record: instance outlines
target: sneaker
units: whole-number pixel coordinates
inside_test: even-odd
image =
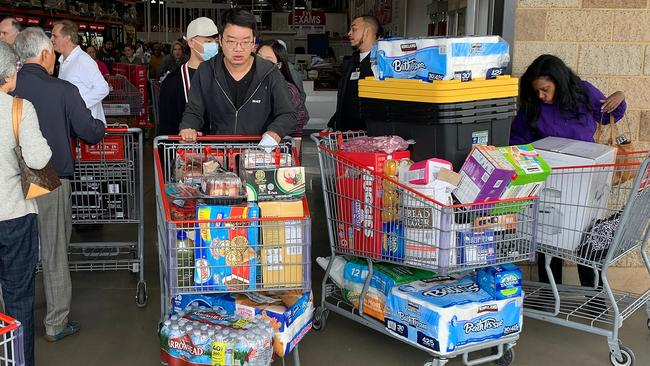
[[[69,321],[65,328],[62,331],[55,335],[51,335],[47,334],[45,335],[45,339],[49,342],[56,342],[68,336],[72,335],[76,333],[80,330],[80,323],[76,321]]]

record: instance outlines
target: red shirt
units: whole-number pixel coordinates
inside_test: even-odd
[[[106,64],[100,60],[98,59],[96,60],[95,60],[98,66],[100,73],[104,76],[109,75],[109,70]]]

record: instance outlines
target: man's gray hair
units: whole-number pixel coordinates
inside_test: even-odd
[[[29,59],[39,56],[43,50],[53,51],[53,45],[50,39],[41,28],[35,27],[30,27],[20,32],[16,38],[15,47],[17,53],[21,61],[24,62]]]
[[[11,77],[16,71],[17,67],[18,57],[12,46],[11,46],[4,42],[0,42],[0,85],[4,85],[6,77]]]
[[[6,21],[10,21],[12,26],[16,31],[16,32],[20,32],[22,30],[22,26],[20,22],[14,18],[12,17],[7,17],[3,19],[2,22]]]

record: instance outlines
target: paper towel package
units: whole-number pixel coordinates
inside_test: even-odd
[[[508,43],[496,35],[484,37],[428,38],[390,38],[378,41],[376,46],[371,50],[371,56],[375,63],[375,77],[379,79],[390,78],[399,78],[418,79],[426,81],[457,79],[463,81],[468,81],[478,78],[494,78],[504,74],[510,60]]]
[[[387,313],[385,320],[386,329],[400,337],[444,355],[455,351],[458,347],[519,333],[522,329],[523,321],[522,315],[523,297],[519,297],[502,300],[496,300],[476,284],[470,276],[459,280],[453,280],[438,282],[430,282],[418,281],[395,287],[391,291],[386,303]]]
[[[598,207],[606,207],[611,189],[612,179],[612,169],[593,170],[587,175],[582,169],[565,169],[572,166],[587,166],[614,164],[616,157],[616,149],[605,145],[556,137],[548,137],[532,143],[535,148],[543,158],[556,172],[547,179],[540,193],[538,240],[541,244],[556,247],[571,252],[575,251],[582,241],[583,232],[593,225],[596,220],[603,218],[610,213]]]

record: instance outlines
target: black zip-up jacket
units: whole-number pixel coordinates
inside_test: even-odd
[[[246,95],[245,102],[237,109],[229,94],[222,54],[218,55],[200,65],[192,79],[190,92],[181,123],[180,130],[190,128],[198,131],[202,129],[205,115],[210,124],[210,134],[260,135],[267,131],[272,131],[283,137],[289,134],[297,124],[297,120],[285,79],[277,68],[268,61],[256,56],[254,76]]]
[[[93,118],[90,111],[86,106],[77,88],[72,83],[50,76],[43,67],[37,64],[25,64],[18,73],[16,89],[13,94],[29,101],[33,104],[38,117],[40,128],[52,151],[52,161],[54,169],[59,177],[68,179],[74,175],[74,162],[71,145],[71,136],[79,137],[89,144],[96,144],[103,139],[105,132],[105,124],[100,120]]]

